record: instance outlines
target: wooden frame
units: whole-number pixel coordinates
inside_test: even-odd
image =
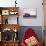
[[[2,33],[4,29],[8,28],[9,29],[10,29],[15,32],[18,32],[20,27],[19,28],[18,19],[19,11],[19,7],[0,7],[0,12],[1,18],[0,31]],[[6,41],[2,40],[2,37],[1,39],[0,43],[1,42],[0,46],[15,46],[13,45],[18,46],[18,40],[16,41],[15,39],[15,41],[11,39],[12,40]],[[16,22],[17,20],[16,24],[10,23],[9,24],[8,16],[12,16],[16,17]],[[9,14],[11,13],[9,12],[13,12],[13,14]],[[4,23],[4,18],[5,20],[5,21]],[[3,10],[3,15],[2,13]],[[14,11],[12,11],[12,10],[13,10]],[[6,17],[6,20],[5,18]],[[16,30],[15,31],[15,29],[16,29]],[[15,43],[16,43],[16,44],[15,45]]]

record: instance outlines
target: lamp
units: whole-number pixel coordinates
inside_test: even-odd
[[[15,0],[15,8],[17,3],[16,1],[18,0]]]

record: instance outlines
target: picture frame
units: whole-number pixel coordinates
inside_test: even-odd
[[[11,15],[16,15],[18,12],[15,10],[10,10],[9,13]]]
[[[37,15],[37,9],[33,8],[24,8],[23,11],[23,17],[27,17],[25,18],[32,17],[33,18],[34,16],[34,19]]]
[[[9,15],[9,10],[2,10],[2,15]]]
[[[11,15],[14,15],[14,11],[15,12],[13,9],[9,11],[10,16]]]

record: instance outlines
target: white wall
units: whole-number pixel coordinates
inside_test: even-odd
[[[22,26],[43,26],[43,11],[42,0],[17,0],[18,4],[18,5],[20,8],[20,15],[19,18],[20,16],[19,20],[19,24]],[[37,10],[37,18],[33,19],[34,18],[27,19],[23,18],[23,13],[22,15],[23,11],[23,8],[36,8]],[[6,0],[0,0],[0,6],[4,7],[5,6],[14,6],[15,5],[14,1],[16,0],[8,0],[10,1]]]
[[[21,15],[20,15],[20,25],[24,25],[25,26],[26,25],[26,26],[42,26],[43,25],[43,6],[42,6],[42,0],[24,0],[24,1],[21,0],[20,2],[23,2],[19,4],[21,5],[21,8],[22,10],[21,10]],[[37,9],[37,18],[34,19],[33,18],[27,19],[26,18],[23,18],[22,13],[23,12],[23,8],[36,8]],[[19,2],[19,1],[18,2]]]
[[[0,6],[3,7],[7,7],[14,6],[15,3],[13,2],[16,0],[0,0]]]

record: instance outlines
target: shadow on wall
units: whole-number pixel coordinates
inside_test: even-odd
[[[43,43],[43,31],[41,26],[21,26],[20,28],[19,35],[20,43],[23,37],[25,32],[28,28],[32,28],[36,33],[40,42]]]

